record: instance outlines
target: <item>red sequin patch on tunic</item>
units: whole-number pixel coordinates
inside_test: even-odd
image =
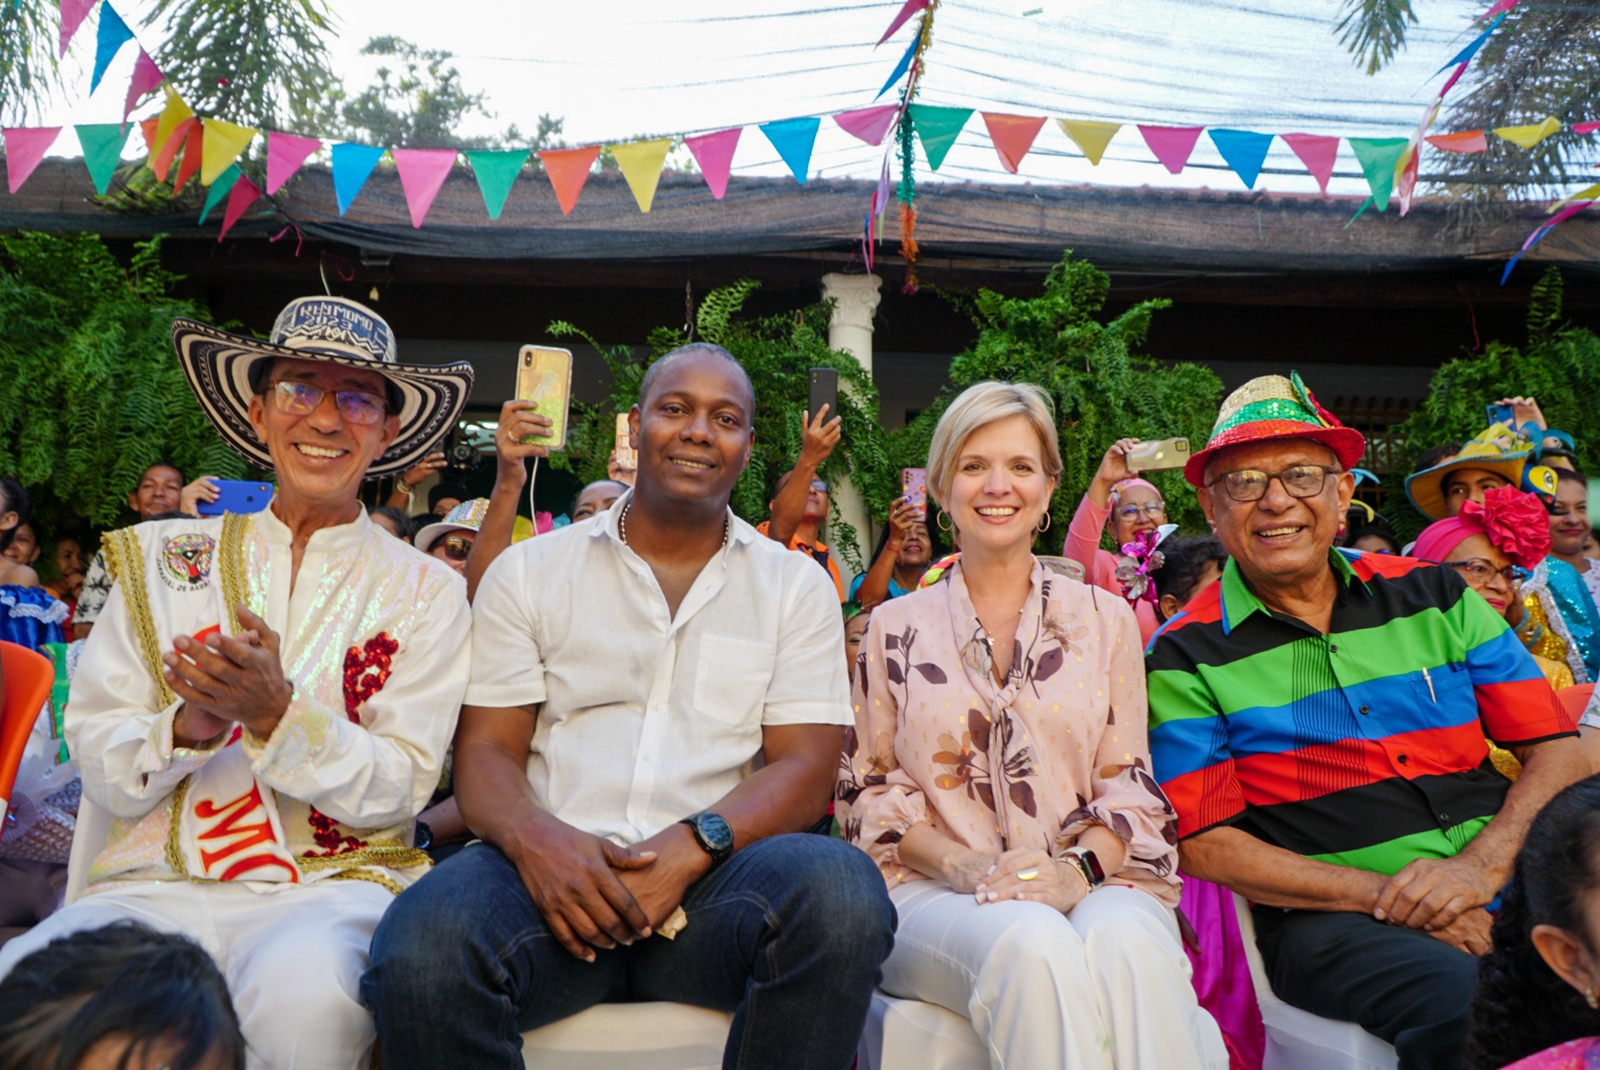
[[[391,673],[393,656],[398,649],[398,642],[385,632],[370,639],[361,647],[352,646],[346,653],[343,671],[343,695],[347,717],[353,723],[360,724],[359,707],[383,687]],[[313,838],[323,852],[306,852],[304,857],[327,857],[367,847],[366,842],[352,836],[340,834],[336,821],[311,806],[308,820],[313,830]]]

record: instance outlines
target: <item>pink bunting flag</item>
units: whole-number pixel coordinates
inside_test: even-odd
[[[892,125],[899,110],[899,104],[885,105],[837,113],[833,117],[837,125],[848,133],[871,146],[879,146]]]
[[[391,151],[399,176],[414,228],[420,228],[432,203],[456,162],[457,149],[397,149]]]
[[[1158,160],[1174,175],[1182,172],[1204,127],[1168,127],[1139,124],[1138,128],[1146,143]]]
[[[276,193],[284,184],[323,143],[317,138],[302,137],[278,132],[269,132],[267,136],[267,171],[266,194],[270,196]]]
[[[707,184],[715,199],[720,200],[724,197],[730,173],[732,160],[742,131],[741,126],[717,132],[684,139],[684,143],[697,163]]]
[[[261,196],[261,191],[247,178],[241,174],[231,187],[218,240],[219,244],[231,228],[242,216]]]
[[[123,117],[124,124],[140,98],[156,89],[164,80],[164,76],[150,56],[140,48],[124,104]]]
[[[928,0],[906,0],[902,8],[878,42],[877,46],[883,44],[907,21],[916,13],[928,7]]]
[[[60,54],[63,58],[73,37],[99,0],[60,0]]]
[[[1491,8],[1478,18],[1481,20],[1491,18],[1503,12],[1507,12],[1516,7],[1519,0],[1498,0]]]
[[[1302,133],[1292,133],[1279,135],[1306,167],[1308,171],[1317,181],[1321,192],[1326,194],[1328,183],[1335,165],[1340,139],[1334,136],[1325,136]]]
[[[1600,121],[1591,121],[1571,125],[1571,129],[1575,134],[1586,135],[1600,129]]]
[[[15,195],[30,176],[59,134],[62,127],[21,128],[11,126],[0,131],[4,144],[10,194]]]

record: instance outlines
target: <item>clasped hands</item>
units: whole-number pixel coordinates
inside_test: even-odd
[[[974,895],[979,904],[1005,901],[1026,901],[1042,903],[1064,913],[1076,906],[1090,891],[1088,884],[1076,867],[1055,861],[1049,853],[1036,848],[1013,848],[995,857],[973,852],[946,866],[947,879],[953,891]]]
[[[1377,920],[1421,930],[1474,955],[1484,955],[1490,948],[1489,931],[1492,918],[1484,908],[1498,892],[1498,883],[1486,867],[1467,856],[1460,855],[1447,859],[1423,859],[1411,862],[1387,880],[1379,891],[1372,914]]]
[[[281,667],[279,637],[264,620],[242,605],[238,607],[238,621],[245,630],[231,638],[215,632],[202,642],[186,635],[175,638],[174,649],[163,656],[165,682],[184,703],[173,723],[174,742],[179,746],[202,747],[217,739],[235,723],[243,725],[261,740],[269,739],[293,697],[293,685],[285,676]]]

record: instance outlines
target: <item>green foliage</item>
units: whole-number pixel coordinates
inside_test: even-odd
[[[60,85],[57,44],[59,23],[56,4],[38,0],[12,0],[0,3],[0,119],[8,126],[25,126],[31,109],[42,105],[50,91]]]
[[[1416,24],[1418,20],[1412,10],[1410,0],[1345,0],[1336,29],[1341,41],[1365,68],[1368,75],[1376,74],[1404,47],[1407,24]]]
[[[1147,440],[1183,436],[1198,450],[1208,438],[1218,407],[1223,385],[1211,370],[1195,364],[1167,364],[1133,355],[1132,350],[1143,342],[1154,312],[1171,304],[1165,300],[1143,301],[1105,324],[1097,321],[1109,289],[1109,277],[1086,261],[1072,259],[1069,250],[1048,275],[1041,297],[1015,298],[980,289],[970,306],[980,333],[975,345],[952,360],[949,385],[937,401],[900,432],[890,436],[887,478],[897,479],[900,466],[924,466],[935,425],[954,397],[972,384],[989,379],[1032,383],[1043,387],[1054,400],[1064,472],[1052,505],[1052,531],[1041,539],[1040,552],[1058,553],[1066,528],[1106,449],[1119,438],[1132,436]],[[1149,474],[1167,501],[1169,519],[1188,532],[1207,530],[1193,491],[1177,471]]]
[[[227,449],[200,411],[173,353],[170,331],[174,316],[208,318],[203,307],[169,295],[176,278],[159,266],[159,238],[140,245],[129,266],[120,265],[95,234],[23,234],[0,239],[6,262],[0,264],[0,472],[12,475],[31,490],[40,522],[47,533],[130,523],[125,498],[147,466],[161,459],[177,465],[190,479],[203,472],[233,479],[245,475],[244,461]]]
[[[1393,481],[1396,493],[1419,453],[1433,445],[1470,438],[1486,428],[1485,407],[1507,396],[1531,396],[1537,399],[1549,426],[1574,435],[1580,470],[1600,473],[1600,438],[1592,430],[1600,426],[1600,337],[1591,331],[1561,324],[1561,277],[1553,265],[1535,286],[1528,313],[1529,340],[1525,350],[1499,341],[1488,343],[1481,352],[1445,363],[1432,378],[1426,402],[1394,430],[1397,474]],[[1425,521],[1407,504],[1385,510],[1399,533],[1413,535]]]

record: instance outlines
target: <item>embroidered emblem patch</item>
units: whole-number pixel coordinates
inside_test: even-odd
[[[209,584],[216,544],[211,536],[200,533],[186,533],[169,537],[164,544],[162,575],[168,586],[177,591],[185,593],[201,590]]]

